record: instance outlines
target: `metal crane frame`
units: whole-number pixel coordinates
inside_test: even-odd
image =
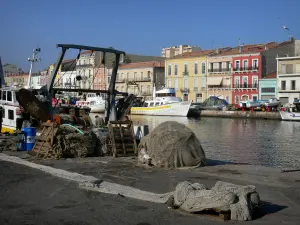
[[[57,48],[61,48],[61,51],[57,59],[53,73],[50,76],[47,83],[47,91],[49,107],[51,114],[51,118],[53,114],[52,103],[52,98],[54,94],[54,90],[53,85],[59,69],[64,57],[67,50],[70,49],[86,50],[97,51],[105,53],[110,53],[115,54],[115,61],[114,61],[112,73],[110,83],[107,92],[108,96],[107,100],[107,105],[105,117],[105,123],[107,124],[109,120],[110,113],[113,105],[115,105],[115,95],[116,97],[115,89],[115,85],[117,73],[119,65],[120,58],[121,54],[125,56],[127,54],[123,51],[116,50],[112,48],[106,48],[87,46],[82,45],[66,44],[57,44]],[[97,91],[95,90],[87,89],[89,90],[81,90],[84,91]],[[77,89],[73,89],[73,91],[75,90]]]

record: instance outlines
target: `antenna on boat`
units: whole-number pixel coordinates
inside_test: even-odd
[[[32,58],[28,58],[28,61],[31,62],[30,67],[29,75],[28,80],[28,85],[27,83],[28,88],[31,88],[31,81],[33,66],[35,62],[39,62],[41,59],[39,58],[38,60],[36,57],[37,54],[41,52],[41,49],[39,48],[37,48],[33,50],[33,54]]]

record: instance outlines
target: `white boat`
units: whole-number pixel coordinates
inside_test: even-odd
[[[182,116],[186,117],[189,111],[191,105],[191,101],[187,101],[183,102],[175,96],[175,90],[170,88],[166,89],[165,89],[155,92],[155,95],[154,100],[146,101],[144,102],[143,106],[133,107],[131,107],[130,113],[133,115],[141,115],[162,116]]]
[[[2,126],[1,132],[3,133],[7,132],[9,133],[13,133],[16,131],[17,127],[17,119],[22,117],[21,116],[22,110],[16,98],[16,92],[20,89],[13,87],[6,87],[0,89],[0,107],[3,111]]]
[[[268,101],[264,100],[260,100],[256,101],[240,101],[239,105],[242,109],[244,107],[247,108],[259,108],[263,106]]]
[[[270,98],[265,104],[266,107],[278,107],[280,104],[281,103],[278,99],[274,98]]]
[[[284,111],[280,111],[280,113],[282,120],[298,121],[300,121],[300,112],[292,112]]]
[[[94,93],[88,93],[86,97],[86,100],[80,101],[76,101],[76,105],[78,106],[90,108],[90,112],[95,113],[101,113],[105,112],[106,101],[105,100],[103,96],[98,96]]]

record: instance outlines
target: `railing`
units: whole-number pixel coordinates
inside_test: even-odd
[[[124,83],[125,81],[125,79],[119,79],[121,78],[117,79],[116,78],[116,83]]]
[[[180,91],[183,92],[189,92],[191,90],[188,88],[181,88]]]
[[[77,64],[76,67],[93,67],[93,64]]]
[[[230,88],[233,86],[229,85],[208,85],[208,88]]]
[[[233,71],[256,71],[260,68],[258,67],[242,67],[238,68],[233,68]]]
[[[144,82],[151,82],[151,78],[128,78],[127,81]]]
[[[230,72],[232,71],[228,68],[220,68],[222,69],[218,68],[220,69],[208,69],[209,74],[210,73],[215,73],[226,72]]]
[[[258,88],[258,84],[249,84],[244,83],[240,84],[234,84],[234,88]]]
[[[189,74],[189,72],[188,71],[184,71],[182,74],[184,75],[182,76],[188,76]]]

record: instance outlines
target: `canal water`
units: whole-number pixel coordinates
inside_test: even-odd
[[[197,119],[180,117],[137,116],[130,116],[135,124],[149,125],[150,131],[163,122],[168,121],[176,121],[184,124],[192,130],[200,140],[205,152],[207,158],[223,162],[228,162],[258,165],[262,165],[283,168],[296,169],[300,169],[300,123],[296,122],[292,122],[265,120],[241,119],[213,118],[201,118]]]

